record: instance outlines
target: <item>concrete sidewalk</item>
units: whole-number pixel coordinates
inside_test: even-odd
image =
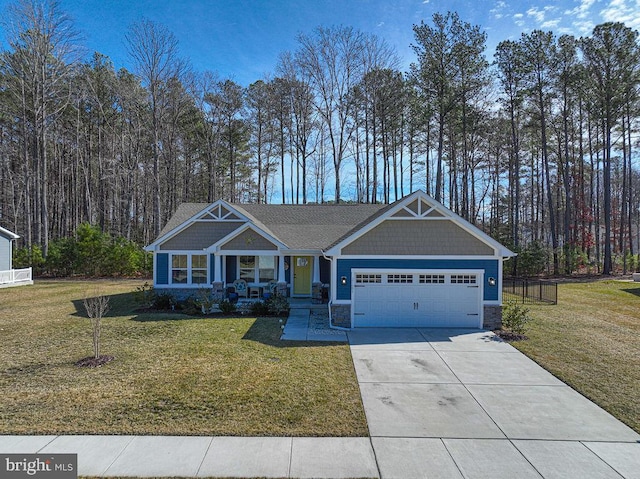
[[[366,438],[231,437],[157,436],[0,436],[0,453],[38,453],[49,454],[78,453],[78,472],[80,476],[171,477],[236,477],[251,478],[256,477],[293,478],[377,478],[379,475],[370,439]]]
[[[281,339],[283,340],[302,341],[330,341],[347,342],[347,335],[345,331],[333,329],[329,329],[329,323],[327,306],[325,305],[315,308],[291,308]]]

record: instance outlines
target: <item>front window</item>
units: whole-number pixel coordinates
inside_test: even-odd
[[[258,256],[259,270],[259,280],[261,283],[265,283],[275,279],[275,256]]]
[[[239,256],[240,265],[239,272],[240,273],[239,277],[244,280],[248,283],[254,283],[256,276],[255,272],[256,264],[256,256]]]
[[[272,280],[276,279],[276,260],[274,256],[239,256],[239,278],[244,280],[248,283],[266,283]]]
[[[187,255],[172,255],[172,283],[177,284],[186,284],[188,279]]]
[[[207,283],[207,255],[192,255],[192,261],[191,280],[192,284],[203,284]]]
[[[171,284],[207,284],[207,255],[199,254],[172,254],[171,259]]]

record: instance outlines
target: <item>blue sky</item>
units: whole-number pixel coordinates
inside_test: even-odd
[[[59,0],[62,9],[70,14],[82,35],[88,58],[94,50],[110,56],[116,68],[130,68],[123,37],[130,24],[144,17],[166,25],[178,38],[182,55],[189,60],[196,71],[214,70],[223,78],[231,78],[244,86],[273,72],[280,52],[296,49],[296,35],[300,32],[310,32],[318,25],[346,25],[378,35],[395,47],[402,61],[403,71],[415,59],[410,46],[413,41],[412,25],[429,20],[434,12],[456,11],[464,21],[481,26],[488,34],[488,58],[492,55],[496,45],[502,40],[518,38],[521,33],[536,29],[551,30],[558,34],[588,35],[594,26],[605,21],[622,21],[632,28],[640,29],[640,0],[530,0],[526,1],[488,0],[267,0]],[[9,1],[0,0],[0,9],[4,10]]]

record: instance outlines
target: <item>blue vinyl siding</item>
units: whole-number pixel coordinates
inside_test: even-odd
[[[390,269],[481,269],[485,271],[484,294],[484,301],[494,301],[498,299],[498,293],[502,280],[498,275],[498,259],[492,260],[453,260],[449,259],[437,260],[403,259],[337,259],[337,278],[335,279],[337,287],[337,300],[351,300],[351,269],[356,268]],[[497,282],[495,286],[490,286],[487,281],[489,277],[497,278]],[[347,284],[343,285],[339,282],[342,276],[347,277]]]
[[[168,253],[156,253],[156,284],[169,284],[169,257]]]

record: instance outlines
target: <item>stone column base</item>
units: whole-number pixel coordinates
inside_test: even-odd
[[[288,292],[289,290],[286,282],[278,282],[276,286],[275,291],[280,295],[284,297],[288,297]]]
[[[483,329],[492,330],[501,328],[502,324],[502,306],[496,305],[484,305]]]
[[[221,301],[221,300],[225,299],[225,292],[224,283],[222,282],[213,282],[212,285],[212,296],[215,301]]]
[[[345,328],[351,328],[351,305],[346,304],[338,304],[336,305],[331,305],[331,311],[332,325]]]
[[[322,304],[322,292],[323,284],[319,282],[312,284],[312,293],[311,300],[313,304]]]

